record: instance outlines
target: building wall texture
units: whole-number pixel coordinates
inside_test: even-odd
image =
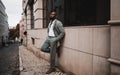
[[[26,21],[24,16],[23,16],[19,23],[19,29],[20,27],[19,33],[20,35],[19,40],[23,39],[23,40],[22,44],[26,45],[26,34],[25,36],[26,28],[25,21]]]
[[[59,67],[66,72],[71,73],[77,75],[120,75],[120,71],[119,73],[120,67],[120,47],[119,49],[120,41],[120,13],[119,15],[120,9],[119,11],[120,4],[119,6],[120,2],[119,0],[111,0],[111,18],[109,22],[108,20],[109,25],[102,25],[84,26],[78,26],[64,27],[65,29],[65,37],[63,45],[61,49],[61,55],[58,59],[58,57],[56,57],[56,62]],[[40,49],[41,46],[45,40],[47,35],[47,28],[43,28],[43,22],[45,18],[43,18],[43,11],[45,11],[43,3],[44,3],[43,0],[34,0],[33,8],[34,18],[34,28],[31,28],[31,12],[29,2],[32,0],[25,1],[27,0],[23,0],[23,7],[26,19],[25,23],[27,26],[26,25],[27,33],[27,48],[35,54],[36,56],[41,57],[49,61],[49,54],[41,52]]]
[[[4,43],[7,42],[9,30],[8,29],[8,17],[5,11],[5,7],[1,0],[0,1],[0,45],[1,47],[3,41]]]
[[[19,26],[20,30],[20,37],[23,38],[24,36],[25,28],[24,24],[25,26],[24,21],[24,19],[23,19],[19,22],[20,26],[19,24],[20,28]]]

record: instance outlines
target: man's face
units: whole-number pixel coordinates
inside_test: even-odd
[[[55,19],[56,17],[56,12],[51,12],[50,17],[51,19]]]

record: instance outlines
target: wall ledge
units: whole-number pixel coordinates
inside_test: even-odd
[[[112,63],[120,65],[120,60],[112,58],[109,58],[108,61]]]
[[[108,24],[113,25],[120,25],[120,20],[112,20],[108,21]]]

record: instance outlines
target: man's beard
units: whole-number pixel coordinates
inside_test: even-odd
[[[56,17],[49,17],[51,18],[49,19],[53,21],[55,18]]]

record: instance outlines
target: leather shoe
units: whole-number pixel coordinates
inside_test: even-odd
[[[45,73],[48,74],[49,74],[56,71],[56,69],[55,68],[51,68]]]

